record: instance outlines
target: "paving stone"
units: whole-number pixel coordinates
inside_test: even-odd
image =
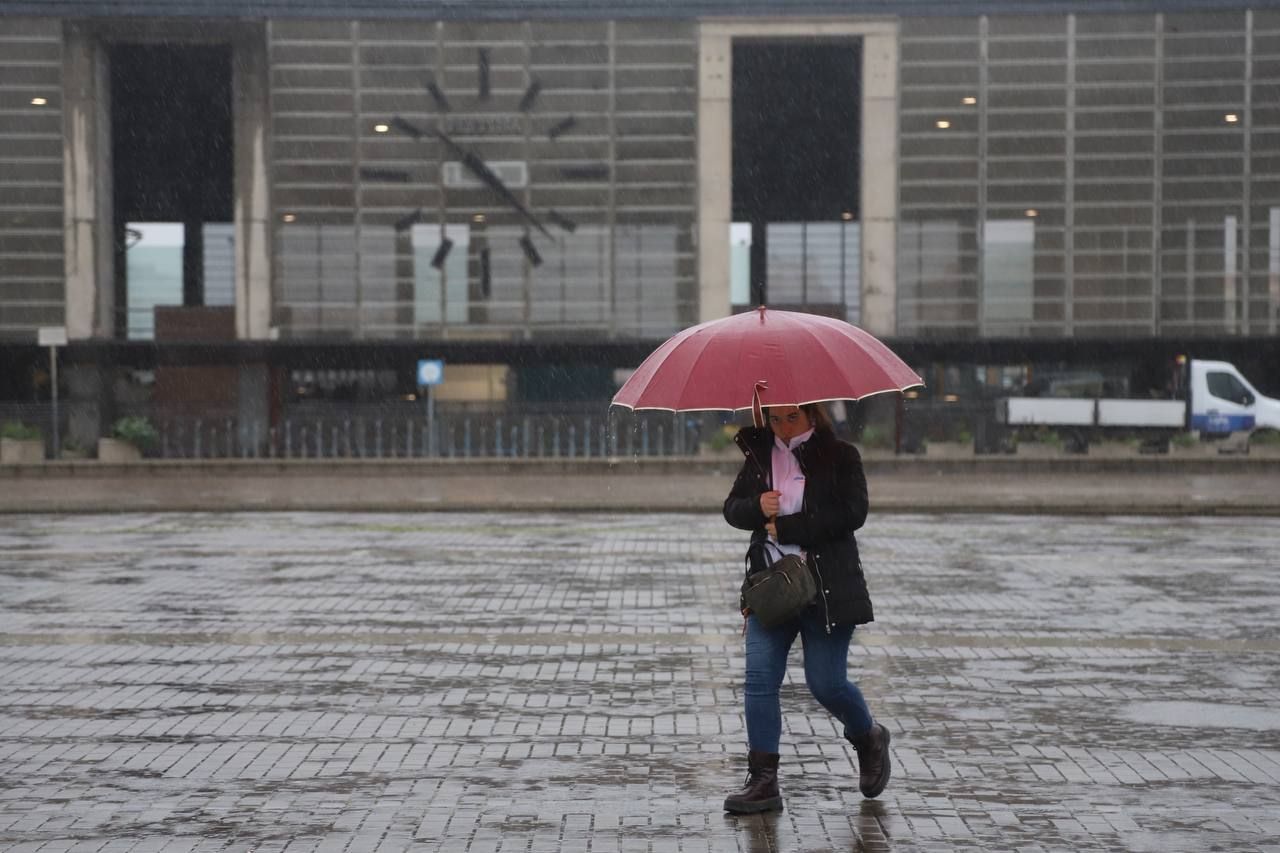
[[[741,622],[734,610],[744,536],[711,515],[489,513],[414,514],[142,514],[0,517],[0,851],[450,851],[704,851],[1183,850],[1280,851],[1280,654],[1279,520],[1230,518],[941,516],[874,515],[860,539],[879,621],[858,631],[849,664],[879,718],[893,729],[894,781],[878,801],[858,795],[855,755],[805,690],[798,646],[784,686],[784,813],[734,819],[719,806],[744,773]]]

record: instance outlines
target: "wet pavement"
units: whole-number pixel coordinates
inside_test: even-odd
[[[719,805],[744,774],[740,621],[733,610],[744,537],[714,515],[404,514],[273,513],[5,516],[0,525],[0,851],[623,851],[1280,850],[1280,521],[1274,519],[874,515],[861,540],[879,621],[858,633],[850,664],[877,716],[893,730],[894,779],[877,802],[858,795],[853,751],[805,691],[797,647],[784,693],[783,785],[787,811],[772,817],[729,818]]]

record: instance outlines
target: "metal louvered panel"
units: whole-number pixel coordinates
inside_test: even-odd
[[[270,24],[278,317],[286,336],[401,337],[444,332],[492,335],[563,334],[665,336],[696,318],[695,256],[691,236],[695,216],[696,28],[690,22],[362,22],[274,21]],[[460,154],[435,136],[438,130],[483,159],[551,233],[531,230],[531,244],[542,264],[526,269],[525,220],[461,165]],[[443,230],[451,248],[431,267]]]
[[[1210,12],[1202,5],[1195,11],[1168,14],[1003,16],[903,21],[900,129],[899,331],[905,335],[1060,336],[1086,337],[1274,334],[1280,321],[1280,67],[1280,15],[1274,8]]]
[[[11,0],[0,0],[0,13],[49,16],[299,18],[374,18],[472,20],[516,20],[695,19],[712,16],[743,16],[878,15],[937,16],[993,14],[1138,13],[1236,9],[1243,8],[1239,0],[784,0],[692,0],[658,3],[647,0],[468,0],[259,0]]]
[[[37,327],[63,324],[65,297],[63,243],[62,73],[62,29],[59,20],[5,19],[0,29],[0,156],[0,338],[34,341]]]

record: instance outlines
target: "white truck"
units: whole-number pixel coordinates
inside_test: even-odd
[[[1231,363],[1192,359],[1180,364],[1176,391],[1182,399],[1151,399],[1016,397],[1003,398],[997,402],[996,420],[1007,427],[1043,426],[1064,432],[1077,451],[1084,451],[1091,437],[1118,432],[1138,433],[1167,448],[1168,439],[1178,431],[1193,430],[1206,437],[1223,437],[1232,433],[1247,433],[1257,429],[1280,430],[1280,401],[1260,394]]]

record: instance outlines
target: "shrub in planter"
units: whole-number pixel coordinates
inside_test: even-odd
[[[1280,448],[1280,430],[1268,429],[1259,429],[1251,433],[1249,440],[1251,445]]]
[[[42,433],[38,429],[17,421],[7,421],[0,425],[0,438],[22,441],[42,439]]]
[[[135,461],[158,445],[159,437],[157,430],[146,418],[138,416],[120,418],[113,424],[110,437],[100,439],[98,445],[98,457],[100,461],[116,463]]]
[[[712,431],[705,441],[706,448],[712,453],[726,453],[734,448],[734,437],[739,429],[735,425],[729,424],[720,427]]]
[[[69,437],[63,441],[60,456],[63,459],[87,459],[90,455],[90,449],[86,447],[79,442]]]
[[[39,430],[16,421],[8,421],[0,425],[0,461],[7,463],[38,463],[44,460],[44,444],[42,434]]]
[[[874,425],[868,425],[863,428],[861,436],[854,442],[867,449],[888,450],[893,449],[894,443],[893,434],[889,431]]]
[[[112,429],[112,437],[127,442],[143,453],[153,450],[159,444],[159,434],[155,427],[144,417],[136,416],[122,417],[114,423]]]
[[[1027,453],[1052,456],[1060,454],[1063,450],[1064,444],[1063,438],[1056,431],[1046,427],[1031,427],[1020,429],[1015,436],[1015,444],[1018,453]]]

